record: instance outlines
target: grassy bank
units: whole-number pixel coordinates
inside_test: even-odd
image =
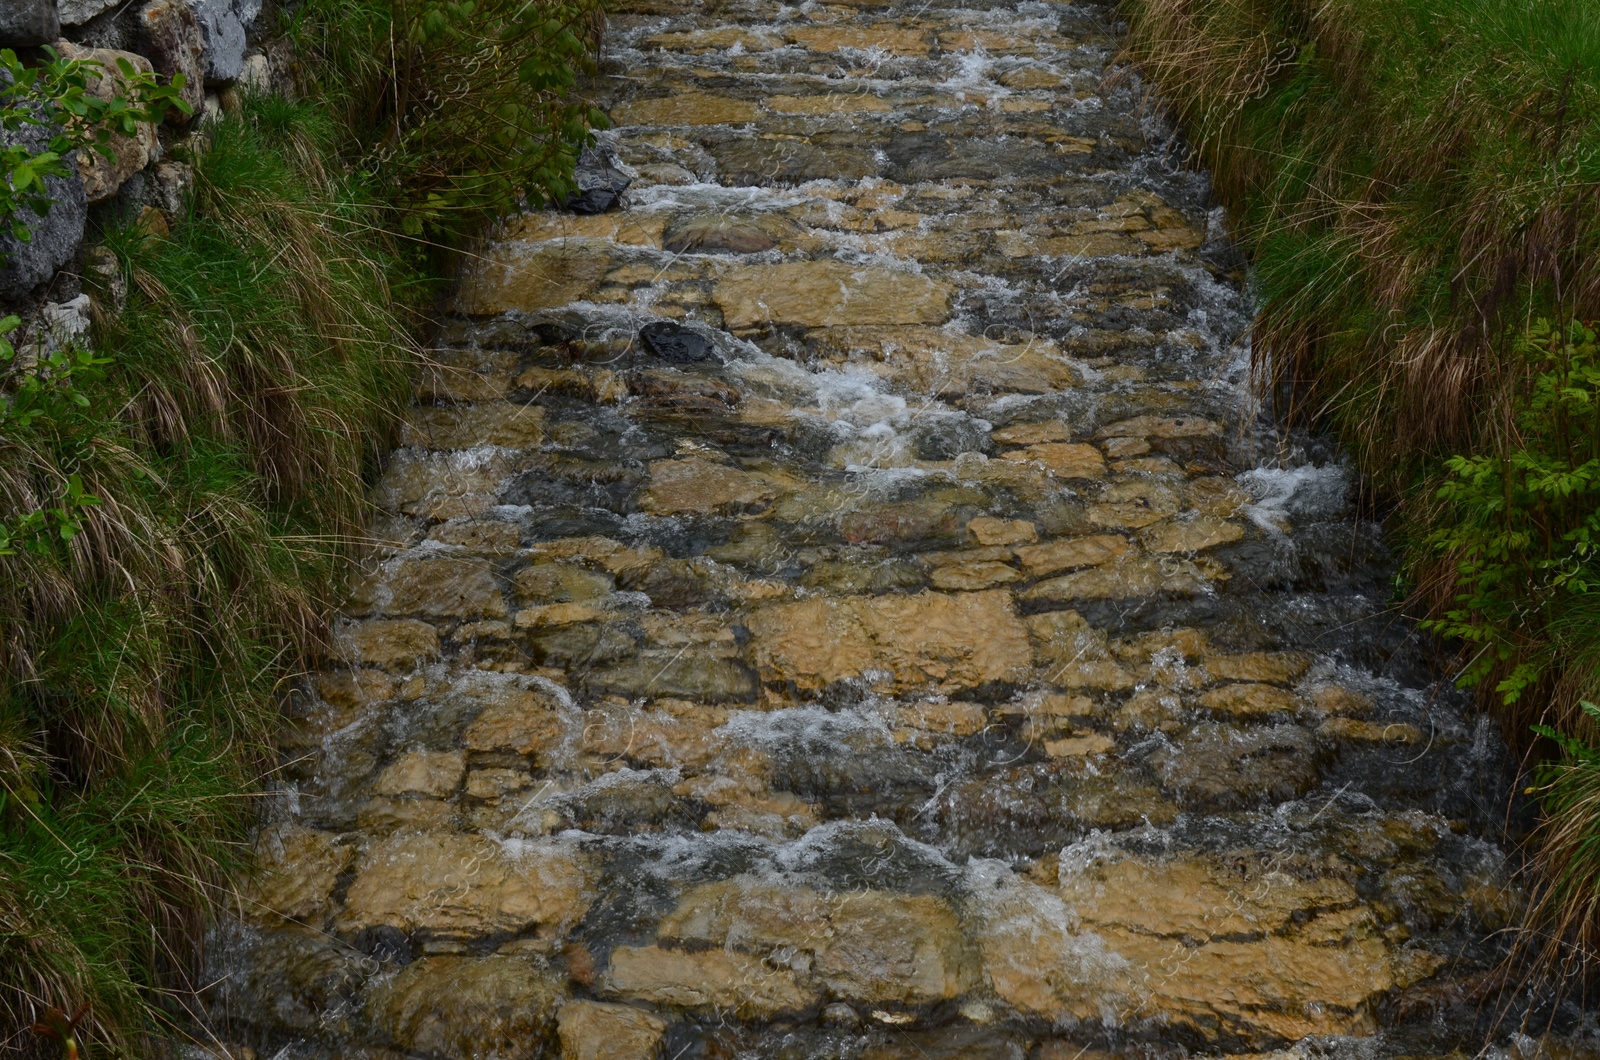
[[[408,392],[410,373],[428,307],[447,277],[448,252],[497,211],[564,192],[589,113],[570,90],[592,40],[591,7],[308,2],[284,31],[301,41],[308,100],[246,99],[242,112],[210,128],[210,149],[195,154],[196,195],[165,237],[127,229],[106,234],[129,285],[125,309],[96,318],[94,356],[73,355],[70,388],[0,429],[0,526],[49,528],[0,549],[0,1055],[53,1055],[56,1045],[26,1032],[48,1007],[88,1010],[80,1030],[89,1056],[153,1056],[188,990],[203,926],[245,860],[255,794],[268,782],[278,698],[317,649],[366,514],[365,490]],[[494,107],[507,85],[501,69],[476,63],[477,82],[441,59],[491,51],[511,68],[528,106],[478,128],[495,166],[446,147],[453,131],[437,105]],[[365,66],[379,37],[412,43],[380,50],[394,62]],[[372,139],[374,118],[393,135]]]
[[[1462,673],[1505,718],[1508,737],[1527,744],[1536,725],[1560,738],[1537,747],[1549,763],[1537,777],[1548,820],[1539,839],[1545,883],[1535,916],[1585,953],[1600,953],[1600,773],[1581,748],[1596,737],[1595,718],[1580,704],[1600,697],[1600,517],[1600,386],[1593,335],[1583,325],[1600,317],[1600,25],[1588,0],[1123,0],[1131,31],[1129,50],[1215,176],[1219,195],[1228,204],[1263,302],[1255,346],[1268,381],[1293,394],[1294,415],[1336,431],[1378,491],[1394,503],[1412,591],[1460,651]]]

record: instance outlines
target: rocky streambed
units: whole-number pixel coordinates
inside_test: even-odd
[[[282,1058],[502,1057],[1070,1058],[1090,1052],[1258,1052],[1292,1044],[1371,1057],[1478,1047],[1472,983],[1502,955],[1491,940],[1516,907],[1495,832],[1508,782],[1503,750],[1433,674],[1411,627],[1392,613],[1380,531],[1351,512],[1348,477],[1333,454],[1264,429],[1246,398],[1248,307],[1203,175],[1180,170],[1133,83],[1105,83],[1117,45],[1112,10],[1098,4],[622,0],[597,86],[618,128],[604,138],[635,175],[622,209],[603,214],[535,213],[508,222],[471,269],[378,491],[380,549],[339,626],[343,655],[308,683],[282,741],[287,767],[240,922],[223,933],[211,1006],[222,1034]]]

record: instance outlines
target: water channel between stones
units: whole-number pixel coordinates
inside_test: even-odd
[[[1369,1057],[1477,1046],[1448,999],[1501,956],[1489,940],[1515,906],[1494,827],[1507,785],[1503,750],[1429,672],[1413,630],[1392,613],[1380,530],[1351,514],[1348,475],[1317,443],[1289,444],[1261,426],[1247,397],[1249,309],[1203,174],[1182,170],[1134,80],[1106,80],[1117,46],[1112,10],[1095,4],[622,0],[595,88],[617,127],[602,137],[634,177],[620,210],[531,213],[508,222],[468,272],[377,493],[379,550],[339,624],[341,651],[293,703],[283,778],[241,921],[222,933],[212,1008],[229,1037],[288,1058],[1065,1058],[1109,1052],[1259,1052],[1308,1038]]]

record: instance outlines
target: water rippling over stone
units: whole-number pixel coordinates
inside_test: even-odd
[[[1109,1052],[1262,1051],[1302,1039],[1389,1055],[1473,1045],[1468,983],[1501,955],[1489,941],[1516,904],[1493,828],[1509,778],[1502,748],[1431,673],[1413,629],[1391,611],[1380,531],[1352,514],[1346,470],[1317,443],[1279,439],[1246,400],[1248,305],[1203,175],[1180,169],[1132,79],[1104,80],[1117,43],[1108,9],[1090,4],[624,0],[612,19],[599,92],[619,127],[602,138],[633,178],[620,211],[535,213],[507,222],[470,270],[378,491],[380,549],[339,627],[343,653],[294,701],[283,796],[261,843],[265,872],[220,950],[213,1005],[234,1035],[282,1057],[1069,1058]]]

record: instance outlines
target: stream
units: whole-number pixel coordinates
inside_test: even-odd
[[[1430,663],[1425,642],[1395,610],[1381,527],[1356,513],[1352,476],[1328,442],[1276,431],[1250,398],[1250,308],[1223,214],[1132,76],[1106,77],[1119,46],[1110,6],[1045,2],[621,0],[594,88],[617,127],[601,138],[633,180],[619,210],[532,212],[507,222],[469,269],[377,490],[376,551],[338,626],[340,656],[295,695],[282,741],[285,765],[238,921],[220,931],[209,1003],[222,1036],[283,1060],[533,1057],[1063,1060],[1272,1051],[1356,1059],[1476,1051],[1485,1034],[1473,985],[1498,963],[1519,905],[1501,832],[1514,770],[1494,730]]]

